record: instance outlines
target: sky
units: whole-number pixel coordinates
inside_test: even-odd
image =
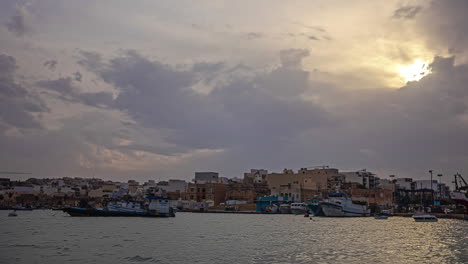
[[[428,180],[428,169],[444,175],[441,181],[448,183],[456,172],[468,173],[468,5],[468,0],[413,1],[393,0],[365,1],[323,0],[265,1],[142,1],[2,0],[0,6],[0,171],[30,172],[30,175],[1,175],[7,177],[23,179],[30,177],[96,177],[114,180],[140,180],[193,179],[195,171],[216,171],[226,177],[240,177],[252,168],[263,168],[273,171],[327,165],[345,171],[369,169],[382,178],[392,175]]]

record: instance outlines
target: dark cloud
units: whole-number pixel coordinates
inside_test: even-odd
[[[39,98],[37,94],[35,94],[18,83],[15,79],[17,66],[15,57],[5,55],[1,54],[0,57],[0,122],[12,126],[20,128],[37,128],[42,127],[34,115],[34,113],[39,113],[48,111],[48,109],[44,103]]]
[[[61,99],[71,102],[83,104],[96,107],[106,107],[112,105],[113,101],[113,97],[112,93],[108,92],[86,93],[80,91],[73,83],[73,79],[70,77],[66,77],[53,80],[46,80],[38,81],[36,84],[41,87],[49,89],[59,93]]]
[[[264,35],[262,33],[258,32],[250,32],[246,34],[248,40],[249,38],[249,40],[258,39],[264,37]]]
[[[190,71],[176,70],[172,67],[156,61],[151,61],[134,52],[129,52],[125,56],[112,59],[109,64],[96,71],[103,79],[119,89],[119,94],[114,103],[114,107],[129,114],[141,126],[151,128],[169,130],[173,132],[165,139],[174,144],[184,146],[187,150],[201,148],[227,148],[252,144],[266,144],[273,140],[280,142],[293,138],[302,130],[310,129],[327,123],[330,117],[324,110],[310,102],[305,101],[299,96],[308,84],[308,73],[300,70],[301,59],[309,54],[306,50],[289,50],[281,53],[282,66],[271,72],[257,75],[250,79],[234,78],[226,84],[215,88],[210,94],[199,94],[191,88],[198,79],[195,74],[218,71],[224,64],[199,63],[194,65]],[[298,129],[289,129],[294,126]]]
[[[55,60],[48,60],[44,62],[43,65],[44,66],[48,68],[50,70],[55,70],[56,66],[58,62]]]
[[[79,71],[77,72],[76,72],[72,75],[74,75],[74,80],[80,82],[82,81],[82,75]]]
[[[313,40],[320,40],[318,37],[314,36],[309,36],[308,39]]]
[[[26,21],[27,17],[29,14],[25,8],[25,7],[21,6],[17,6],[16,10],[16,14],[10,17],[10,18],[5,24],[5,28],[6,26],[7,30],[19,37],[23,36],[29,32],[30,32],[30,28]]]
[[[393,18],[402,19],[413,19],[422,9],[422,7],[420,6],[402,6],[394,11],[393,16]]]
[[[432,1],[430,6],[425,10],[424,15],[419,18],[421,28],[428,39],[429,44],[433,47],[444,48],[453,54],[457,54],[457,57],[465,56],[465,62],[467,57],[468,37],[468,16],[466,15],[468,12],[468,1],[462,0],[453,0],[451,1]]]

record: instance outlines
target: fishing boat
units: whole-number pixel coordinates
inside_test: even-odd
[[[147,217],[174,217],[175,214],[169,204],[168,198],[157,196],[152,195],[144,197],[149,201],[147,204],[143,204],[135,202],[128,202],[114,203],[109,205],[105,208],[99,209],[90,208],[74,207],[66,207],[62,210],[67,213],[71,216],[121,216],[130,217],[134,216]]]
[[[275,204],[272,204],[268,206],[263,210],[260,212],[263,214],[275,214],[279,213],[279,206]]]
[[[307,214],[308,212],[308,208],[306,204],[304,203],[291,203],[291,213],[294,214],[298,215],[299,214]]]
[[[320,207],[324,214],[324,216],[331,217],[357,217],[370,216],[370,209],[368,209],[366,205],[360,204],[355,203],[350,197],[343,193],[329,193],[328,196],[329,198],[320,203]]]
[[[308,207],[310,212],[315,216],[324,216],[323,212],[320,207],[320,204],[323,200],[319,198],[308,199],[309,203],[307,205]]]
[[[291,214],[291,208],[290,204],[282,204],[279,206],[279,210],[280,214]]]

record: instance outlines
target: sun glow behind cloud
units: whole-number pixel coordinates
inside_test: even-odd
[[[401,77],[405,79],[406,82],[414,81],[418,81],[430,73],[429,63],[428,61],[424,61],[420,59],[415,59],[417,60],[414,60],[413,64],[407,65],[403,65],[398,68],[399,73]]]

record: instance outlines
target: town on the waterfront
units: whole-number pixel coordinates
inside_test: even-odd
[[[114,208],[118,203],[122,210],[122,202],[128,207],[140,206],[149,196],[163,198],[168,208],[167,213],[176,211],[203,212],[285,214],[300,214],[320,216],[369,216],[383,213],[406,215],[419,211],[437,213],[447,216],[462,215],[466,212],[467,200],[466,191],[468,187],[463,177],[459,174],[454,175],[449,181],[455,184],[455,189],[451,190],[448,185],[442,182],[442,174],[433,174],[430,170],[426,180],[417,180],[410,178],[399,178],[392,175],[387,178],[382,178],[368,170],[352,171],[343,171],[325,166],[316,166],[297,170],[285,169],[281,172],[270,172],[264,169],[252,169],[241,177],[229,178],[220,176],[218,172],[196,172],[192,181],[173,179],[161,181],[149,180],[142,183],[132,180],[122,182],[92,178],[67,177],[48,179],[29,178],[23,181],[15,181],[8,178],[0,178],[0,208],[17,210],[79,208]],[[429,179],[436,176],[440,179]]]

